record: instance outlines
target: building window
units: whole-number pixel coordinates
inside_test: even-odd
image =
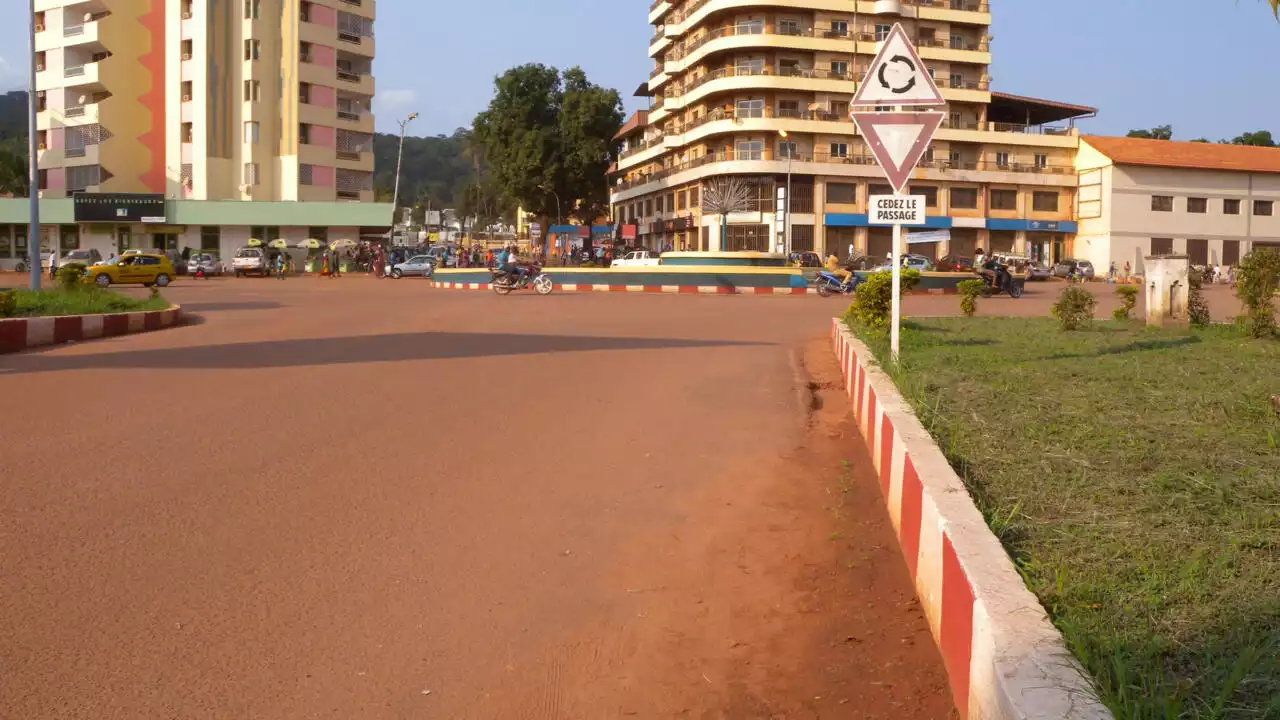
[[[959,73],[953,73],[955,72],[949,74],[949,78],[948,78],[950,87],[955,88],[964,88],[964,83],[963,76]]]
[[[1017,191],[1006,189],[992,189],[990,192],[990,210],[1017,211]]]
[[[260,0],[244,0],[244,19],[249,20],[255,20],[259,18],[260,10]]]
[[[1151,209],[1154,212],[1173,212],[1173,196],[1152,196]]]
[[[741,100],[736,103],[736,110],[735,117],[740,118],[764,118],[764,99],[752,99],[750,100]]]
[[[193,143],[193,123],[189,122],[181,123],[181,143]]]
[[[950,188],[950,207],[956,209],[977,209],[978,199],[978,192],[976,188]]]
[[[881,196],[894,195],[895,193],[891,186],[883,184],[868,184],[868,196]]]
[[[797,251],[812,251],[814,248],[814,236],[815,238],[814,226],[810,225],[793,225],[791,228],[791,242],[792,250]]]
[[[256,39],[244,39],[244,60],[258,60],[260,56],[260,41]]]
[[[834,20],[831,22],[829,34],[833,37],[846,37],[849,33],[847,21],[841,20]]]
[[[243,180],[243,184],[250,186],[257,186],[260,182],[260,172],[259,163],[244,163]]]
[[[934,153],[934,149],[931,144],[926,150],[921,160],[921,164],[926,166],[934,164],[935,157]]]
[[[759,141],[739,141],[737,145],[736,160],[763,160],[763,142]]]
[[[1240,242],[1236,240],[1223,240],[1222,264],[1229,267],[1235,266],[1239,263],[1240,257]]]
[[[300,4],[300,20],[304,22],[311,22],[311,17],[312,3],[304,0]]]
[[[1207,198],[1202,198],[1190,197],[1187,201],[1187,212],[1195,214],[1203,214],[1207,213]]]
[[[927,208],[938,208],[938,188],[931,186],[912,186],[909,191],[909,195],[924,196]]]
[[[688,208],[687,201],[687,193],[683,192],[676,193],[677,210],[684,210]]]
[[[1223,215],[1240,215],[1241,203],[1240,199],[1223,199]]]
[[[1273,210],[1274,202],[1270,200],[1256,200],[1254,203],[1254,216],[1262,216],[1269,217],[1273,215]]]
[[[193,81],[183,81],[181,84],[181,98],[182,102],[190,102],[193,98]]]
[[[46,68],[46,51],[37,51],[35,54],[35,66],[37,72],[43,72]]]
[[[781,159],[798,159],[798,145],[793,141],[780,141],[778,147],[778,157]]]
[[[183,60],[191,60],[193,57],[193,40],[188,39],[181,42],[181,51]]]
[[[690,198],[689,202],[691,208],[695,208],[700,207],[700,187],[696,185],[690,189],[689,194]]]
[[[298,131],[299,141],[300,144],[310,144],[310,135],[311,125],[304,123],[300,123]]]
[[[1187,239],[1187,252],[1191,265],[1195,265],[1204,266],[1209,264],[1208,240],[1204,239]]]
[[[997,152],[995,155],[995,162],[997,167],[1002,168],[1007,168],[1010,164],[1010,157],[1008,152]]]
[[[258,102],[260,98],[260,82],[256,80],[244,80],[244,102]]]
[[[201,226],[200,237],[201,235],[201,251],[207,253],[212,253],[217,254],[220,250],[220,226]]]
[[[848,158],[848,147],[847,143],[830,143],[830,157],[835,158]]]
[[[1169,255],[1173,254],[1173,238],[1151,238],[1151,249],[1152,255]]]
[[[1058,192],[1040,191],[1033,192],[1033,212],[1057,212],[1059,208],[1059,196]]]
[[[875,37],[875,41],[885,41],[893,28],[889,25],[877,24],[874,29]]]
[[[727,227],[726,236],[727,247],[723,249],[732,252],[747,251],[766,252],[770,250],[770,226],[762,224],[754,225],[731,225]]]
[[[182,0],[181,5],[181,17],[184,19],[189,19],[193,17],[192,6],[192,0]]]
[[[826,203],[851,204],[856,204],[857,200],[857,186],[853,184],[829,182],[826,186]]]
[[[1041,169],[1045,169],[1047,166],[1047,155],[1043,154],[1035,154],[1034,159],[1035,167]]]
[[[830,74],[836,78],[845,78],[848,74],[848,65],[847,61],[832,61],[830,64]]]
[[[797,36],[801,34],[800,24],[797,20],[791,19],[784,20],[781,20],[778,25],[778,31],[779,35]]]
[[[313,165],[307,164],[299,164],[299,184],[302,185],[309,186],[313,184]]]
[[[299,102],[305,104],[309,104],[310,100],[309,98],[311,87],[309,83],[299,83]]]
[[[308,42],[302,41],[299,44],[299,62],[308,63],[312,62],[311,52],[312,50],[312,44]]]

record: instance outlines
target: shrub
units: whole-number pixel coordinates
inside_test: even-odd
[[[11,317],[14,313],[16,305],[16,295],[15,291],[7,289],[0,289],[0,318],[4,318]]]
[[[1211,317],[1208,305],[1202,293],[1203,274],[1193,271],[1188,274],[1188,307],[1190,324],[1199,327],[1207,327],[1211,322]]]
[[[1073,331],[1089,324],[1093,319],[1096,306],[1096,297],[1082,286],[1072,284],[1064,288],[1059,297],[1058,302],[1052,306],[1052,315],[1058,319],[1064,331]]]
[[[1117,287],[1116,291],[1116,295],[1120,297],[1123,304],[1113,312],[1114,319],[1118,321],[1125,321],[1131,319],[1132,313],[1136,306],[1137,297],[1139,293],[1139,287],[1131,285],[1122,285]]]
[[[1275,333],[1277,326],[1275,316],[1274,297],[1280,287],[1280,252],[1267,248],[1260,248],[1254,250],[1241,261],[1236,271],[1236,294],[1244,306],[1245,314],[1240,318],[1248,333],[1255,338],[1268,337]]]
[[[980,280],[967,280],[958,283],[957,289],[960,295],[960,307],[963,314],[967,317],[973,317],[977,308],[977,299],[980,297],[984,287],[984,282]]]
[[[868,330],[883,330],[888,327],[892,310],[892,274],[889,270],[870,274],[858,287],[854,302],[850,306],[846,313],[847,319]],[[901,276],[901,288],[903,293],[909,292],[920,283],[920,272],[915,270],[905,270]]]
[[[86,269],[86,265],[81,263],[69,263],[58,268],[55,277],[57,283],[60,288],[64,290],[72,290],[78,287]]]

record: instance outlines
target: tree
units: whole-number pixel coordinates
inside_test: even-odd
[[[1246,146],[1271,147],[1276,147],[1277,143],[1274,140],[1270,131],[1263,130],[1252,132],[1246,132],[1229,141],[1223,141],[1230,144]]]
[[[1128,132],[1127,137],[1134,138],[1160,140],[1171,140],[1173,136],[1173,129],[1171,125],[1163,125],[1154,127],[1150,129],[1136,129]]]
[[[1189,142],[1196,143],[1209,144],[1211,141],[1206,138],[1202,137],[1194,139]]]
[[[26,197],[28,193],[29,181],[29,172],[27,160],[27,153],[15,145],[10,146],[10,143],[0,143],[0,196]]]
[[[753,205],[752,201],[755,195],[751,187],[739,177],[727,176],[715,180],[707,185],[702,195],[703,212],[721,216],[721,238],[720,247],[722,251],[727,245],[728,214],[751,211]]]
[[[619,92],[592,84],[579,67],[563,71],[536,63],[513,68],[495,79],[495,95],[487,109],[476,116],[471,134],[481,152],[488,179],[498,194],[511,199],[543,219],[570,215],[587,224],[608,210],[608,168],[616,158],[617,147],[613,139],[625,119]]]

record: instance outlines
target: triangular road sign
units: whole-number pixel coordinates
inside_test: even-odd
[[[895,192],[901,194],[944,118],[943,112],[855,112],[850,114]]]
[[[900,23],[894,25],[855,94],[852,104],[856,106],[880,105],[917,106],[934,106],[947,104]]]

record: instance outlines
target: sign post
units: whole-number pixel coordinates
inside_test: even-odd
[[[901,111],[902,106],[942,106],[945,101],[901,25],[895,24],[872,63],[851,104],[854,108],[874,106],[874,110],[851,110],[851,117],[896,194],[869,197],[869,224],[893,226],[891,347],[892,359],[896,364],[900,353],[902,247],[904,226],[926,224],[924,197],[905,194],[907,184],[943,119],[943,113],[934,111]]]

